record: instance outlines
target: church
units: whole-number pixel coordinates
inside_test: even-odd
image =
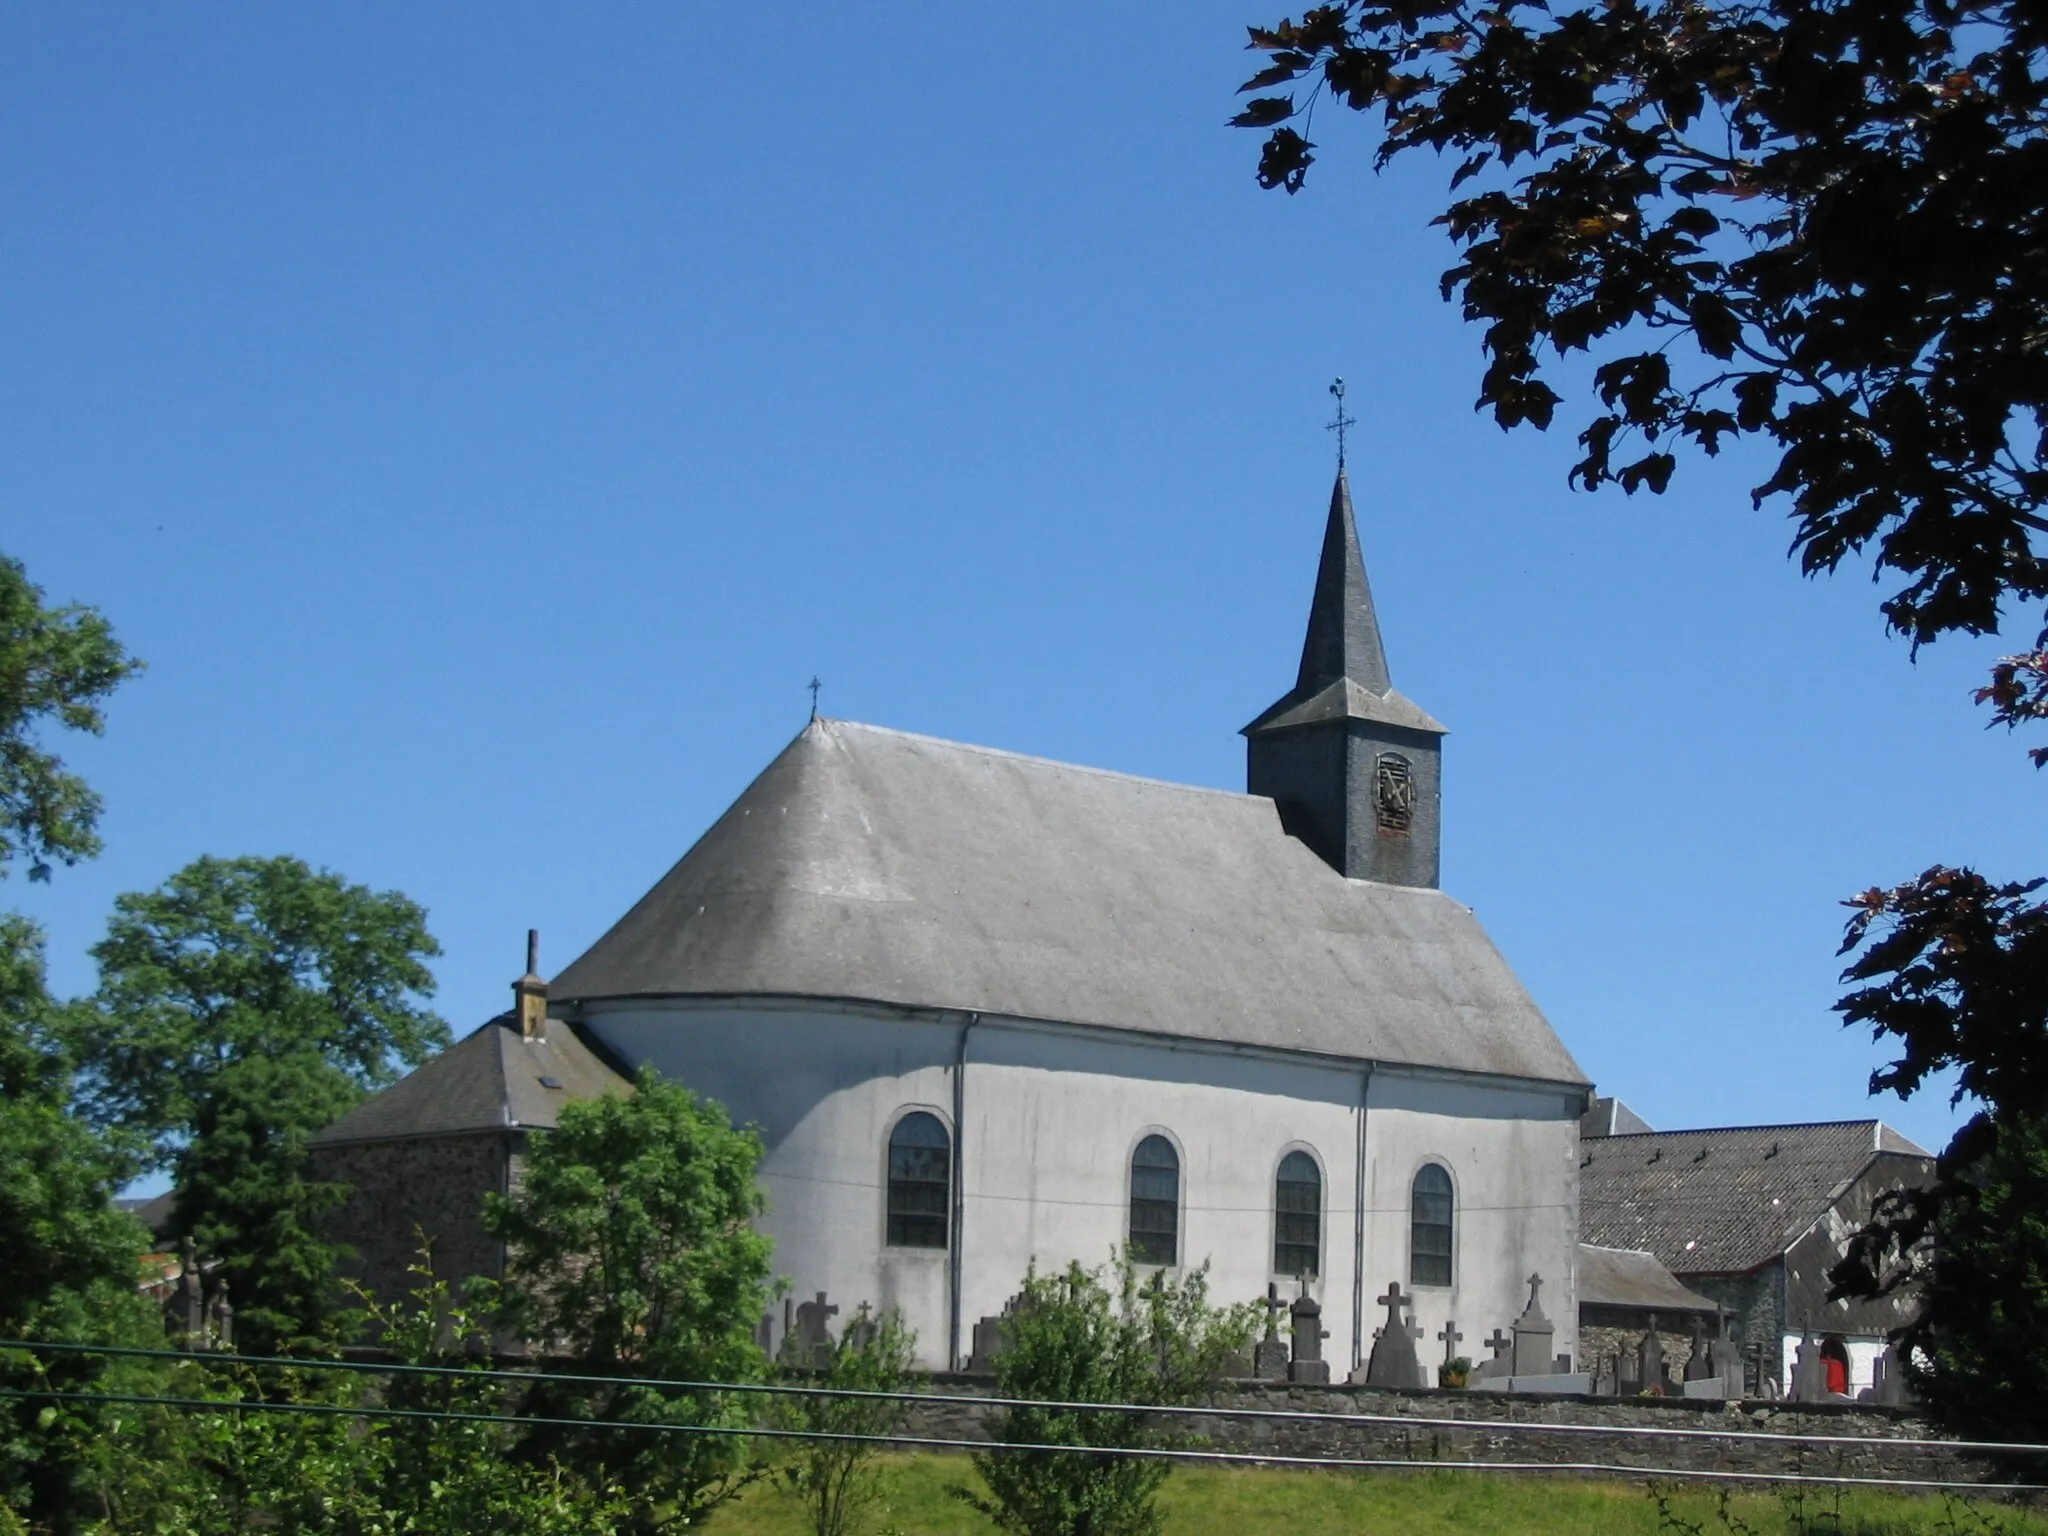
[[[342,1233],[373,1272],[392,1263],[406,1189],[469,1202],[510,1181],[525,1134],[551,1126],[557,1104],[648,1062],[760,1128],[776,1267],[796,1296],[901,1309],[927,1369],[964,1368],[977,1320],[998,1315],[1028,1269],[1103,1262],[1121,1248],[1143,1269],[1208,1267],[1217,1299],[1314,1295],[1337,1380],[1364,1364],[1391,1285],[1412,1298],[1411,1329],[1426,1360],[1517,1317],[1538,1274],[1561,1356],[1576,1355],[1579,1126],[1591,1085],[1469,909],[1438,888],[1443,726],[1393,686],[1340,465],[1293,687],[1248,725],[1245,793],[1179,785],[833,719],[814,718],[662,879],[552,982],[522,977],[519,1005],[317,1137],[322,1173],[357,1185]],[[476,1272],[494,1264],[472,1216],[451,1207],[439,1225]]]

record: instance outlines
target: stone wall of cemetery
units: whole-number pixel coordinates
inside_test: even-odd
[[[1993,1483],[2022,1477],[2022,1469],[2010,1463],[1970,1458],[1940,1447],[1910,1447],[1887,1442],[1935,1437],[1930,1425],[1909,1410],[1868,1405],[1650,1398],[1624,1400],[1490,1392],[1239,1383],[1217,1399],[1215,1406],[1301,1414],[1299,1419],[1206,1419],[1186,1427],[1221,1450],[1289,1456],[1362,1458],[1421,1464],[1437,1461],[1523,1462],[1623,1469],[1621,1476],[1651,1476],[1660,1470],[1839,1476],[1895,1482],[1912,1479]],[[933,1379],[933,1401],[918,1405],[906,1434],[984,1440],[992,1408],[948,1399],[994,1393],[988,1377],[957,1375]],[[1741,1432],[1772,1437],[1756,1440],[1625,1434],[1534,1434],[1516,1428],[1443,1426],[1427,1420],[1465,1420],[1495,1425],[1580,1425],[1621,1431],[1641,1429]],[[1842,1446],[1803,1446],[1789,1438],[1798,1435],[1842,1436],[1857,1443]],[[1394,1422],[1357,1421],[1362,1414]]]

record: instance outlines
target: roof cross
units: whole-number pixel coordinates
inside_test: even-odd
[[[812,697],[811,712],[810,719],[815,722],[819,717],[819,696],[822,686],[820,679],[815,674],[807,685]]]
[[[1346,432],[1349,426],[1356,424],[1356,419],[1347,415],[1344,409],[1346,387],[1343,379],[1339,376],[1329,387],[1329,392],[1336,398],[1335,417],[1326,425],[1326,429],[1337,433],[1337,458],[1339,471],[1343,470],[1346,462]]]

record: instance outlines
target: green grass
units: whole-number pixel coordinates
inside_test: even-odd
[[[1446,1472],[1359,1473],[1247,1468],[1182,1467],[1169,1481],[1162,1499],[1166,1536],[1513,1536],[1566,1531],[1594,1536],[1658,1536],[1658,1509],[1644,1486],[1616,1481]],[[1986,1525],[1959,1506],[1951,1523],[1939,1498],[1857,1492],[1843,1494],[1838,1525],[1834,1493],[1808,1492],[1807,1536],[2048,1536],[2048,1518],[1980,1500],[1973,1507],[1996,1524]],[[885,1457],[891,1487],[887,1505],[865,1535],[893,1530],[909,1536],[991,1536],[994,1526],[945,1491],[949,1484],[981,1485],[964,1455],[930,1454]],[[717,1513],[707,1527],[714,1536],[804,1536],[803,1514],[794,1501],[771,1487],[759,1486]],[[1766,1492],[1735,1494],[1731,1509],[1756,1536],[1798,1532],[1779,1496]],[[1720,1492],[1695,1486],[1673,1495],[1673,1511],[1711,1536],[1730,1536],[1716,1515]]]

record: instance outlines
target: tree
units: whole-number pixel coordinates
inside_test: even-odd
[[[333,1301],[334,1248],[320,1236],[319,1217],[341,1191],[312,1182],[306,1170],[305,1139],[368,1091],[383,1086],[448,1042],[447,1025],[423,1005],[435,986],[426,961],[440,953],[419,906],[398,892],[374,892],[289,857],[196,860],[157,891],[119,896],[106,938],[92,950],[102,979],[90,1006],[74,1011],[69,1028],[91,1115],[145,1139],[149,1162],[175,1171],[172,1229],[220,1257],[247,1346],[263,1351],[320,1330]]]
[[[795,1431],[869,1438],[802,1441],[778,1466],[778,1476],[786,1490],[801,1502],[815,1536],[851,1536],[886,1498],[886,1485],[876,1461],[881,1440],[900,1432],[908,1414],[908,1403],[879,1396],[798,1396],[779,1399],[771,1418],[776,1427]],[[915,1336],[893,1307],[875,1316],[864,1301],[818,1368],[797,1373],[797,1384],[857,1393],[904,1393],[911,1387]]]
[[[542,1381],[530,1402],[536,1416],[588,1419],[591,1429],[535,1428],[524,1453],[603,1470],[636,1497],[631,1529],[648,1533],[683,1529],[735,1494],[751,1477],[735,1439],[702,1431],[743,1425],[746,1411],[729,1394],[670,1391],[634,1384],[633,1377],[741,1384],[761,1380],[766,1364],[753,1336],[768,1300],[770,1244],[752,1225],[766,1204],[755,1177],[763,1146],[755,1131],[732,1127],[724,1108],[643,1067],[630,1096],[607,1095],[564,1106],[556,1128],[535,1140],[515,1192],[487,1200],[485,1226],[508,1244],[506,1323],[553,1352],[568,1373],[622,1378],[617,1386]],[[622,1424],[676,1426],[681,1433],[603,1427]]]
[[[1176,1283],[1157,1270],[1142,1287],[1127,1254],[1110,1267],[1088,1270],[1073,1262],[1059,1274],[1028,1273],[996,1363],[999,1396],[1044,1402],[1180,1405],[1201,1401],[1221,1383],[1231,1359],[1249,1350],[1259,1327],[1258,1303],[1218,1310],[1208,1304],[1206,1264]],[[961,1488],[954,1492],[1016,1536],[1151,1536],[1161,1528],[1156,1498],[1172,1470],[1170,1461],[1101,1454],[1106,1449],[1124,1450],[1185,1445],[1189,1440],[1131,1413],[1015,1406],[1001,1413],[991,1437],[1006,1444],[1072,1446],[1075,1450],[974,1452],[973,1463],[991,1494],[986,1500]]]
[[[136,1289],[147,1234],[111,1201],[129,1171],[125,1158],[70,1113],[71,1073],[52,1036],[57,1007],[46,990],[40,934],[24,917],[0,913],[0,1337],[97,1343],[134,1342],[145,1319]],[[16,1399],[0,1410],[0,1508],[15,1505],[39,1522],[55,1521],[76,1507],[83,1463],[76,1444],[51,1437],[41,1422],[41,1404]],[[102,1362],[75,1356],[56,1358],[45,1372],[25,1356],[0,1355],[0,1384],[17,1389],[49,1382],[73,1390],[91,1387],[102,1377]]]
[[[26,858],[31,880],[48,880],[54,861],[70,865],[99,852],[96,827],[102,801],[80,777],[66,770],[61,759],[38,742],[45,722],[98,736],[105,728],[101,703],[123,679],[140,671],[143,664],[125,654],[102,615],[85,606],[45,607],[43,590],[30,582],[20,562],[0,554],[0,877],[17,858]]]
[[[1562,399],[1544,376],[1568,352],[1592,353],[1598,409],[1581,432],[1577,484],[1663,491],[1684,451],[1757,435],[1776,445],[1777,466],[1752,499],[1789,501],[1796,551],[1809,575],[1868,552],[1879,578],[1897,580],[1880,611],[1916,648],[1954,631],[1986,635],[2048,596],[2048,565],[2038,555],[2048,470],[2048,26],[2033,0],[1764,0],[1728,7],[1683,0],[1614,0],[1553,8],[1542,0],[1341,0],[1249,34],[1270,61],[1243,88],[1262,93],[1234,121],[1266,132],[1260,182],[1298,192],[1315,157],[1301,128],[1320,97],[1380,115],[1379,164],[1417,148],[1459,156],[1442,222],[1460,249],[1442,290],[1485,328],[1480,400],[1503,426],[1549,426]],[[2030,1351],[2004,1352],[1999,1341],[2048,1333],[2048,1229],[2014,1218],[2042,1189],[2048,1106],[2019,1060],[2039,1057],[2048,1018],[2039,882],[2000,885],[1970,870],[1940,868],[1852,899],[1842,1017],[1900,1049],[1870,1087],[1909,1095],[1945,1066],[1983,1106],[1940,1157],[1932,1186],[1887,1200],[1831,1278],[1838,1296],[1920,1287],[1920,1387],[1957,1426],[2015,1427],[1991,1407],[2044,1401]],[[2048,719],[2048,628],[1999,663],[1977,696],[2007,728]]]
[[[1888,622],[1919,645],[1949,631],[1996,632],[2005,603],[2048,596],[2048,567],[2034,557],[2048,481],[2041,458],[2048,426],[2048,82],[2039,9],[2026,1],[1770,0],[1739,6],[1648,0],[1553,8],[1544,1],[1344,0],[1250,34],[1271,59],[1246,90],[1309,82],[1307,93],[1260,96],[1235,121],[1269,131],[1258,175],[1265,186],[1300,189],[1315,148],[1293,125],[1321,96],[1383,117],[1378,163],[1419,148],[1463,156],[1451,183],[1475,182],[1440,218],[1462,250],[1442,285],[1486,331],[1481,400],[1503,425],[1548,425],[1561,398],[1544,377],[1545,361],[1576,349],[1605,355],[1594,377],[1603,407],[1581,434],[1580,483],[1663,490],[1683,443],[1714,454],[1724,439],[1761,434],[1780,449],[1776,470],[1755,497],[1789,496],[1804,568],[1818,572],[1873,544],[1878,568],[1907,578],[1883,605]]]
[[[1972,1098],[1983,1107],[1965,1123],[1939,1158],[1933,1184],[1885,1194],[1831,1278],[1842,1294],[1873,1295],[1911,1285],[1920,1295],[1919,1314],[1904,1332],[1914,1384],[1943,1422],[1969,1435],[2048,1442],[2048,1367],[2035,1344],[2048,1329],[2048,911],[2031,898],[2047,881],[1995,885],[1970,870],[1935,869],[1892,891],[1873,890],[1856,899],[1842,950],[1858,952],[1845,977],[1864,984],[1838,1005],[1846,1021],[1897,1041],[1900,1057],[1872,1079],[1872,1091],[1916,1092],[1934,1073],[1955,1072],[1955,1099]]]
[[[248,1366],[233,1355],[149,1365],[155,1379],[129,1386],[135,1395],[180,1398],[207,1406],[181,1409],[131,1404],[94,1423],[82,1417],[64,1429],[80,1441],[102,1531],[148,1531],[157,1536],[234,1536],[269,1528],[313,1536],[576,1536],[609,1530],[623,1503],[615,1491],[551,1464],[524,1466],[508,1459],[518,1387],[492,1371],[488,1324],[434,1274],[424,1250],[410,1295],[394,1303],[361,1296],[382,1348],[397,1365],[427,1370],[374,1375],[314,1366]]]

